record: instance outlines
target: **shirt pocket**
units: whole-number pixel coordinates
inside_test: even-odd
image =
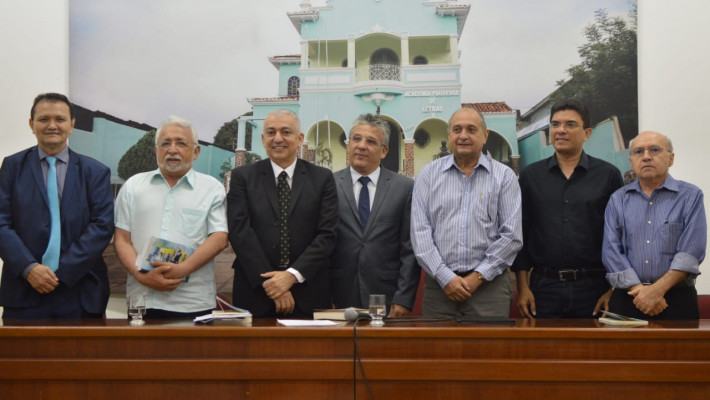
[[[200,210],[199,209],[183,208],[179,220],[179,224],[180,232],[185,236],[195,237],[200,235],[206,226],[205,220],[206,216],[206,211]]]
[[[490,192],[479,192],[474,199],[475,206],[474,207],[475,215],[478,221],[488,224],[493,222],[496,220],[498,204],[498,197],[496,193]]]
[[[668,253],[672,254],[676,253],[676,250],[679,239],[683,229],[683,223],[670,223],[666,222],[668,223],[664,223],[661,233],[662,238],[661,243],[661,253]]]

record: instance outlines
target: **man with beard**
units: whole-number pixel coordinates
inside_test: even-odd
[[[116,201],[116,214],[115,247],[118,258],[128,272],[127,295],[146,293],[146,318],[193,318],[210,312],[215,305],[214,257],[227,246],[226,194],[222,184],[210,176],[195,171],[191,168],[200,151],[197,133],[187,120],[174,116],[168,118],[156,132],[155,149],[159,170],[136,174],[123,185]],[[135,266],[137,256],[151,237],[167,240],[183,246],[194,248],[194,252],[179,264],[168,262],[152,262],[153,269],[146,273]]]

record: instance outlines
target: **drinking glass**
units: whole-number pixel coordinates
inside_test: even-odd
[[[146,298],[145,294],[131,294],[128,298],[128,313],[131,318],[130,325],[135,326],[140,326],[145,324],[145,321],[143,320],[143,316],[146,310]]]
[[[383,319],[386,313],[386,304],[385,295],[381,294],[371,294],[369,297],[369,313],[372,319],[370,325],[374,327],[380,327],[385,325]]]

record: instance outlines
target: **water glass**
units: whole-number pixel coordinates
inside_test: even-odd
[[[372,319],[370,325],[374,327],[380,327],[385,325],[383,319],[386,313],[386,300],[385,295],[381,294],[371,294],[369,297],[369,313]]]
[[[135,326],[140,326],[145,324],[145,321],[143,320],[143,316],[146,310],[146,298],[145,294],[132,294],[128,296],[128,313],[131,319],[130,325]]]

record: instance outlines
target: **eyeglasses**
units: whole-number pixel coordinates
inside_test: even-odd
[[[370,137],[366,138],[361,137],[363,136],[358,135],[354,135],[350,138],[349,142],[351,142],[355,144],[359,144],[363,141],[365,142],[368,147],[377,147],[381,145],[376,139]]]
[[[658,146],[654,145],[647,148],[641,147],[636,147],[630,150],[630,156],[638,158],[639,157],[643,157],[646,151],[653,157],[660,155],[660,154],[668,149]]]

